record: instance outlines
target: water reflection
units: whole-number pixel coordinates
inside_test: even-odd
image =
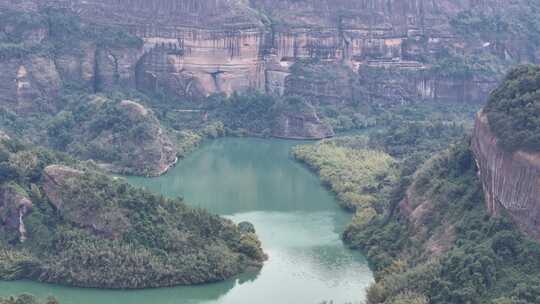
[[[345,248],[340,240],[340,234],[351,217],[338,208],[334,196],[320,186],[319,179],[289,157],[289,150],[297,142],[274,140],[228,138],[211,142],[181,162],[176,168],[166,175],[156,179],[130,178],[130,182],[171,197],[182,196],[189,203],[226,216],[236,222],[248,220],[254,224],[264,247],[270,258],[259,273],[244,274],[225,282],[198,286],[136,291],[83,290],[25,282],[0,283],[0,296],[28,291],[43,296],[52,293],[57,294],[63,304],[94,304],[98,303],[131,304],[207,304],[232,304],[319,303],[332,300],[336,303],[358,303],[365,297],[364,290],[373,279],[364,256]]]

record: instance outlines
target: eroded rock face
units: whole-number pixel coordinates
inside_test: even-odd
[[[287,105],[288,107],[281,110],[274,123],[274,127],[272,131],[272,136],[280,138],[299,139],[322,139],[334,136],[335,134],[331,126],[322,121],[317,114],[314,107],[309,102],[302,102],[304,103],[294,106]]]
[[[135,70],[142,55],[142,50],[135,47],[126,47],[124,48],[97,48],[95,56],[95,83],[94,83],[96,91],[108,91],[116,86],[123,87],[135,88]],[[84,60],[82,64],[84,66]]]
[[[147,1],[125,0],[114,1],[96,0],[28,0],[18,1],[0,0],[0,6],[30,10],[48,6],[65,7],[81,15],[86,22],[120,27],[145,41],[142,49],[101,49],[77,63],[66,64],[66,59],[61,59],[62,70],[79,71],[82,79],[89,79],[88,59],[95,55],[99,82],[96,86],[106,88],[114,84],[135,85],[142,90],[165,90],[178,96],[199,97],[219,92],[229,94],[233,92],[254,88],[277,94],[292,92],[297,95],[308,92],[324,102],[341,101],[341,96],[335,97],[335,92],[350,92],[353,87],[359,87],[367,100],[381,99],[396,102],[407,100],[424,100],[482,102],[498,80],[496,75],[443,75],[431,71],[425,57],[449,50],[462,54],[481,53],[511,62],[539,62],[540,54],[524,37],[509,37],[504,40],[492,41],[488,38],[465,39],[457,34],[451,23],[452,18],[462,12],[471,10],[480,11],[490,16],[508,10],[517,10],[521,5],[519,0],[514,2],[495,0],[475,1],[471,0],[449,1],[324,0],[320,1],[266,0],[241,1],[219,0],[161,0]],[[352,81],[345,85],[326,82],[323,87],[313,91],[305,91],[317,84],[287,80],[292,64],[301,59],[315,59],[321,62],[339,63],[360,77],[360,81]],[[375,80],[372,76],[372,69],[390,72],[386,77]]]
[[[433,214],[438,211],[431,200],[424,197],[416,193],[416,185],[414,182],[407,191],[405,197],[399,204],[399,210],[402,216],[406,218],[414,232],[414,238],[418,241],[423,244],[423,252],[429,256],[440,256],[449,250],[454,244],[456,237],[455,227],[446,223],[441,223],[440,228],[433,231],[428,230],[429,224],[433,218]]]
[[[135,138],[116,138],[115,144],[121,150],[132,149],[131,153],[126,151],[124,152],[132,158],[128,163],[126,170],[132,169],[135,173],[156,176],[164,173],[177,162],[176,151],[173,143],[160,126],[152,111],[135,102],[127,100],[123,100],[120,105],[126,112],[131,121],[148,121],[154,124],[145,132],[148,134],[135,134]]]
[[[80,53],[76,54],[61,54],[54,59],[59,73],[64,81],[78,82],[84,85],[85,87],[95,89],[96,85],[95,81],[96,73],[96,58],[97,46],[91,42],[82,43]]]
[[[116,208],[108,208],[108,206],[95,206],[95,202],[92,199],[92,195],[88,193],[81,195],[81,191],[84,191],[85,173],[81,171],[68,167],[60,165],[52,165],[45,168],[43,172],[42,184],[45,194],[49,200],[62,215],[67,220],[83,228],[89,229],[96,234],[104,236],[113,239],[119,238],[128,228],[128,220],[124,214],[122,209]]]
[[[0,102],[3,105],[22,113],[46,111],[50,112],[55,110],[54,100],[58,95],[61,85],[60,76],[53,61],[48,58],[37,56],[31,56],[27,58],[21,59],[0,60],[0,94]]]
[[[21,190],[17,189],[18,185],[5,185],[0,188],[0,224],[6,227],[10,231],[17,235],[20,242],[24,242],[26,239],[26,230],[24,222],[24,219],[31,210],[33,206],[32,202],[26,194]]]
[[[491,132],[486,114],[481,112],[477,115],[472,144],[485,194],[487,208],[491,214],[496,215],[506,211],[523,231],[535,238],[540,240],[540,153],[530,153],[522,151],[517,151],[513,153],[507,152],[498,146],[496,136]]]
[[[80,12],[83,19],[96,23],[122,27],[144,40],[143,50],[139,57],[126,71],[133,69],[138,89],[154,91],[162,88],[181,97],[199,97],[221,92],[229,94],[235,91],[241,91],[251,88],[262,88],[264,84],[264,74],[262,52],[265,31],[260,17],[243,1],[211,0],[200,1],[192,0],[174,1],[170,0],[142,1],[97,1],[49,1],[49,5],[63,5],[67,3]],[[107,57],[122,57],[108,52],[100,62],[107,63]]]

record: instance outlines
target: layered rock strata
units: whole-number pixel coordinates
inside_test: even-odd
[[[433,71],[424,58],[448,51],[465,54],[481,53],[513,62],[535,62],[540,55],[524,37],[507,37],[503,40],[491,40],[487,38],[466,39],[457,34],[451,23],[458,14],[471,11],[481,11],[487,16],[496,15],[503,11],[516,11],[522,4],[496,0],[475,1],[469,0],[436,2],[413,0],[400,1],[366,0],[313,1],[271,0],[238,1],[224,0],[183,1],[161,0],[148,1],[126,0],[107,1],[57,0],[52,1],[36,0],[7,1],[1,0],[0,7],[34,10],[49,6],[63,7],[80,15],[86,22],[119,27],[143,39],[144,47],[136,50],[99,51],[97,57],[104,88],[109,86],[114,74],[143,90],[164,90],[183,97],[205,96],[214,93],[229,93],[254,88],[274,93],[296,92],[295,82],[285,81],[291,72],[290,67],[299,60],[308,59],[338,63],[359,74],[361,81],[348,84],[360,87],[368,99],[385,98],[394,102],[409,100],[469,101],[480,102],[497,82],[497,76],[469,75],[448,75]],[[371,80],[372,69],[391,71],[387,77]],[[84,70],[83,79],[88,79],[88,65],[84,62],[71,65],[75,69]],[[412,73],[413,77],[403,78],[402,72]],[[323,101],[327,99],[324,93],[317,97]]]

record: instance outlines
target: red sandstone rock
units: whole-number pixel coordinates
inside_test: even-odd
[[[477,116],[472,144],[473,149],[479,169],[479,174],[484,190],[487,208],[491,214],[496,215],[507,212],[523,231],[540,241],[540,153],[531,153],[519,151],[513,153],[507,152],[498,146],[497,139],[490,129],[487,116],[481,111]]]

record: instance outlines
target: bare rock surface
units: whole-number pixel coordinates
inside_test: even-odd
[[[82,195],[85,178],[85,173],[81,171],[68,167],[60,165],[52,165],[44,168],[42,184],[45,194],[60,213],[68,220],[82,228],[87,228],[97,234],[113,239],[119,238],[128,228],[128,221],[122,209],[102,205],[96,206],[94,201],[92,201],[92,195],[86,194]]]
[[[294,105],[284,105],[277,117],[272,131],[272,135],[279,138],[300,139],[322,139],[332,137],[335,135],[334,130],[328,124],[321,120],[313,106],[308,102],[297,100]]]
[[[34,205],[26,193],[15,184],[11,184],[9,185],[4,185],[0,187],[0,224],[6,227],[15,234],[17,234],[20,242],[24,242],[26,239],[26,230],[24,222],[24,219],[31,210]]]
[[[507,152],[498,145],[496,137],[490,129],[486,113],[481,112],[477,115],[476,120],[472,146],[479,169],[479,175],[483,186],[486,199],[486,207],[492,215],[499,215],[504,212],[509,214],[522,230],[540,241],[540,153],[533,153],[521,151]]]

